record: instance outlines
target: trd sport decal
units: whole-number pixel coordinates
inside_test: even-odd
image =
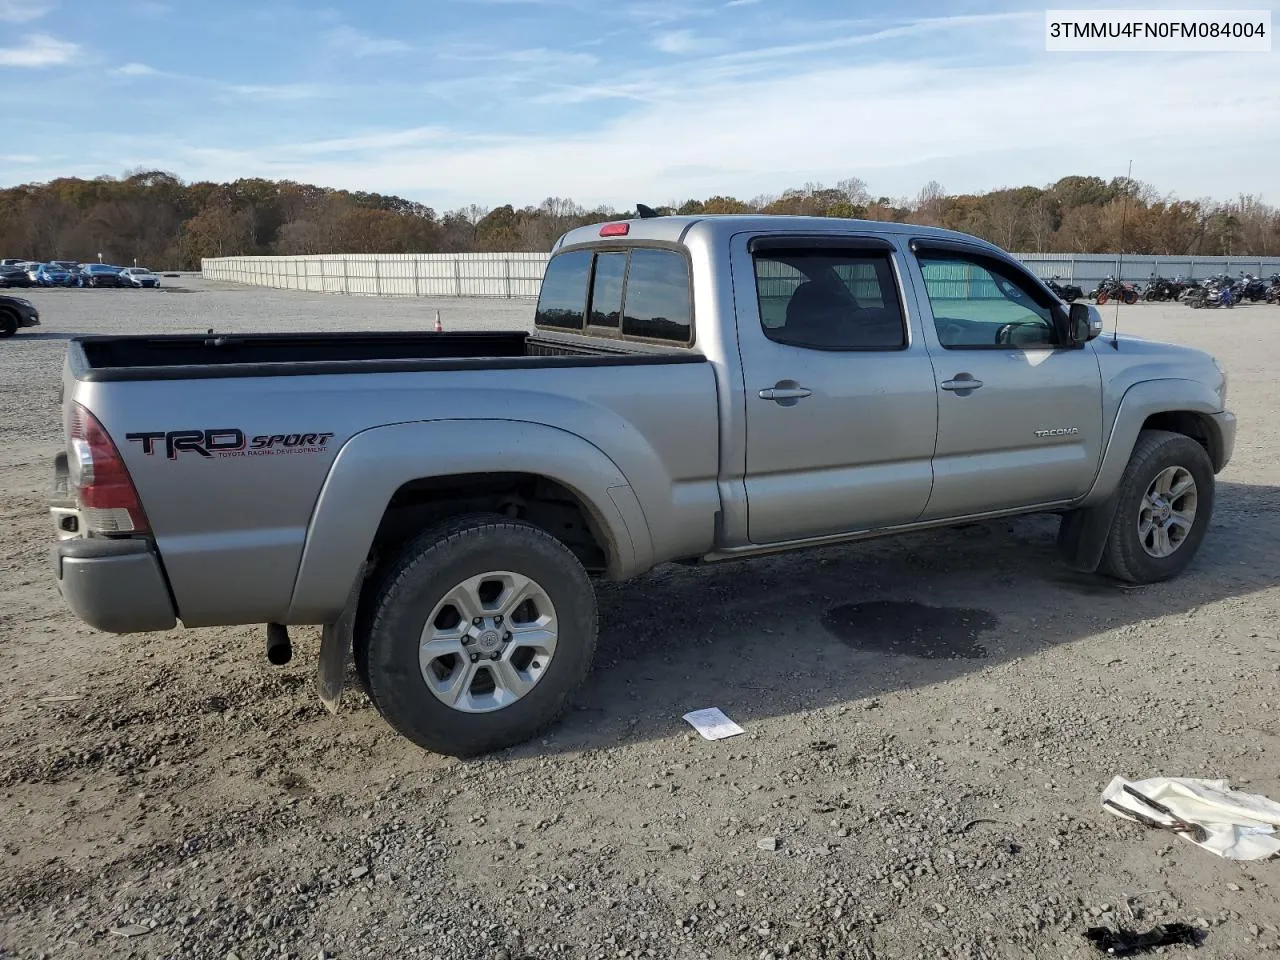
[[[162,446],[168,459],[176,460],[181,452],[193,453],[205,458],[322,453],[326,451],[328,441],[335,435],[330,432],[298,433],[254,436],[247,439],[244,432],[236,428],[188,430],[126,433],[126,440],[141,443],[144,455],[152,456]]]

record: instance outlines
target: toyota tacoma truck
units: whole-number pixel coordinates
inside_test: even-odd
[[[85,336],[69,342],[63,373],[65,448],[56,465],[54,570],[65,601],[83,621],[109,632],[264,623],[269,660],[288,661],[290,625],[323,625],[316,684],[326,705],[336,711],[350,654],[372,702],[394,728],[428,750],[470,756],[525,741],[558,717],[588,673],[598,630],[592,577],[625,580],[664,562],[710,563],[1037,511],[1061,515],[1058,543],[1068,565],[1139,584],[1179,575],[1193,558],[1212,519],[1216,475],[1231,458],[1237,423],[1225,406],[1227,377],[1213,357],[1193,349],[1101,334],[1097,308],[1064,302],[1009,254],[972,236],[920,226],[818,218],[646,216],[574,229],[558,240],[546,269],[531,329],[508,332]]]

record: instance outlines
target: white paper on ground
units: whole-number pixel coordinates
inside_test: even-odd
[[[1126,783],[1137,791],[1169,808],[1176,816],[1204,827],[1208,835],[1205,842],[1195,844],[1221,857],[1239,860],[1263,859],[1280,853],[1280,805],[1266,797],[1233,790],[1225,780],[1159,777],[1130,782],[1116,776],[1102,793],[1102,800],[1109,800],[1128,810],[1136,811],[1161,822],[1168,822],[1168,818],[1123,791]],[[1120,812],[1104,806],[1109,813],[1126,820]],[[1196,843],[1184,834],[1178,834],[1189,842]]]
[[[714,707],[693,711],[684,715],[683,719],[690,723],[706,740],[718,740],[744,733],[744,729],[730,719],[718,708]]]

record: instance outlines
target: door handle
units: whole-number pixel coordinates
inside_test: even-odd
[[[773,400],[781,405],[788,406],[796,404],[799,399],[811,396],[812,392],[808,389],[801,386],[794,381],[780,381],[773,387],[763,389],[758,392],[758,397],[762,399]]]
[[[975,379],[968,373],[957,374],[955,378],[942,382],[940,386],[944,390],[955,392],[959,395],[966,395],[983,386],[983,381]]]

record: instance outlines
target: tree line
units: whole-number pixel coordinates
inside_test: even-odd
[[[5,256],[127,263],[134,261],[158,269],[197,269],[203,257],[276,254],[546,251],[563,232],[583,224],[635,215],[634,211],[584,207],[568,199],[550,197],[536,206],[467,207],[443,213],[397,196],[254,178],[225,183],[186,183],[169,172],[137,170],[120,177],[64,178],[0,189],[0,253]],[[1280,211],[1249,194],[1231,201],[1179,200],[1135,179],[1067,176],[1046,187],[1026,186],[973,194],[950,194],[934,180],[909,198],[872,197],[864,181],[852,177],[829,187],[816,183],[746,200],[720,195],[654,207],[662,214],[764,213],[863,218],[940,226],[975,234],[1011,251],[1226,256],[1280,256]]]

